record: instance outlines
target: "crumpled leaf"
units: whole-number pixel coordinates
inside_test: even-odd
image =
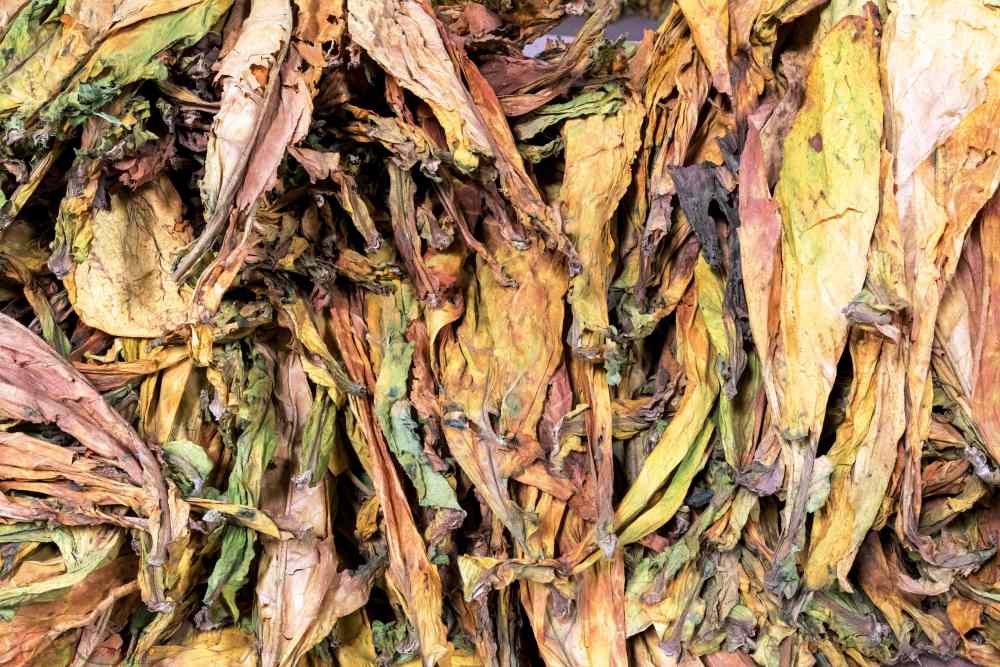
[[[813,521],[808,560],[805,569],[805,585],[814,590],[826,588],[835,573],[843,590],[851,591],[848,575],[859,548],[877,516],[894,467],[896,446],[905,428],[905,411],[903,387],[898,380],[904,363],[904,349],[900,342],[886,338],[881,332],[865,331],[856,326],[849,340],[854,376],[845,416],[838,429],[835,443],[827,455],[834,467],[829,498]],[[899,232],[899,221],[891,195],[893,189],[889,160],[882,156],[883,200],[869,255],[868,285],[897,304],[905,297],[903,248]]]
[[[277,446],[275,426],[275,410],[271,401],[273,382],[271,371],[273,362],[258,350],[254,350],[252,364],[247,372],[245,390],[246,404],[240,406],[239,416],[243,429],[235,445],[235,460],[227,482],[225,497],[230,503],[257,507],[261,499],[263,477]],[[235,620],[240,616],[235,599],[236,594],[248,579],[250,565],[254,556],[255,532],[240,526],[229,525],[222,527],[221,552],[209,578],[204,600],[211,605],[220,597]]]
[[[6,372],[0,379],[0,413],[9,418],[56,424],[99,458],[122,471],[130,482],[145,490],[140,510],[148,520],[144,527],[151,541],[148,552],[144,552],[144,567],[154,569],[163,565],[171,542],[180,536],[174,534],[171,512],[178,508],[168,498],[169,486],[164,480],[159,463],[147,446],[131,428],[79,374],[42,341],[21,325],[4,315],[0,315],[0,352]],[[44,511],[40,516],[29,507],[23,509],[6,497],[1,497],[7,519],[22,520],[57,518]],[[155,590],[147,600],[150,605],[161,605],[164,601]],[[181,513],[186,511],[184,504],[178,502]]]
[[[212,472],[214,465],[203,448],[199,445],[188,440],[181,439],[166,443],[163,447],[163,452],[168,472],[185,495],[197,495],[203,487],[206,479]]]
[[[236,628],[217,629],[193,634],[181,644],[167,644],[153,648],[147,658],[148,664],[160,667],[177,667],[195,665],[222,665],[226,667],[254,667],[259,664],[252,637]]]
[[[521,559],[502,561],[493,558],[469,556],[459,556],[459,568],[462,576],[464,595],[470,601],[482,596],[490,590],[508,586],[516,580],[525,579],[538,583],[561,586],[563,594],[572,597],[572,588],[566,581],[560,581],[560,573],[561,565],[556,561],[533,561]]]
[[[479,156],[492,156],[493,153],[484,123],[460,77],[461,73],[451,60],[434,20],[420,3],[413,0],[395,0],[388,2],[362,0],[348,3],[348,29],[351,37],[400,83],[429,104],[444,131],[457,166],[467,171],[473,171],[479,164]]]
[[[219,77],[223,79],[223,93],[219,112],[215,116],[205,158],[205,174],[200,185],[206,220],[205,229],[176,265],[174,277],[184,277],[205,253],[228,222],[234,205],[239,217],[246,216],[272,176],[288,142],[299,132],[303,133],[298,87],[287,80],[292,75],[281,67],[289,48],[292,17],[289,0],[254,0],[235,43],[220,64]],[[283,111],[275,115],[274,108],[280,103]]]
[[[96,112],[128,85],[140,80],[164,78],[166,71],[156,57],[173,44],[196,42],[229,7],[232,0],[189,1],[164,3],[149,1],[123,4],[120,11],[116,5],[104,5],[99,8],[80,3],[56,4],[65,13],[60,17],[50,13],[43,24],[43,33],[49,39],[22,42],[28,49],[27,57],[15,57],[8,66],[18,63],[0,86],[0,116],[11,116],[5,120],[10,127],[22,126],[41,111],[39,119],[60,129],[61,122],[77,123]],[[21,15],[25,16],[24,32],[12,28],[3,38],[16,42],[12,47],[17,54],[19,36],[33,33],[32,24],[52,6],[49,2],[33,2]]]
[[[109,211],[96,211],[91,222],[93,238],[89,251],[64,279],[74,308],[84,322],[114,335],[152,338],[166,334],[186,322],[191,290],[175,281],[171,274],[171,265],[176,255],[190,240],[190,228],[183,223],[181,199],[168,178],[162,177],[134,192],[111,196]]]
[[[1000,519],[993,502],[1000,475],[996,385],[997,224],[1000,219],[1000,5],[994,0],[699,0],[579,3],[560,0],[436,3],[417,0],[0,0],[0,663],[14,665],[470,666],[872,665],[960,659],[973,664],[1000,664]]]
[[[388,574],[392,586],[401,593],[400,598],[408,617],[417,628],[422,664],[429,667],[447,653],[446,632],[440,616],[442,601],[440,576],[428,559],[422,537],[417,530],[399,478],[370,404],[355,395],[348,397],[351,408],[367,447],[368,466],[385,520],[383,532],[387,542],[389,559]],[[375,380],[365,347],[355,328],[357,321],[352,318],[349,303],[344,295],[339,295],[333,316],[333,331],[348,370],[355,381],[373,388]]]
[[[381,300],[381,350],[382,358],[374,393],[375,412],[389,448],[415,487],[419,504],[426,507],[446,508],[462,512],[453,488],[442,474],[434,469],[423,450],[416,431],[417,425],[413,418],[410,404],[407,398],[407,380],[411,369],[414,344],[405,340],[405,330],[416,315],[416,305],[412,292],[401,285],[392,300]]]
[[[38,651],[64,633],[88,625],[96,617],[120,600],[136,593],[138,589],[134,557],[123,556],[106,562],[54,600],[42,601],[24,606],[14,615],[13,619],[4,622],[4,632],[0,639],[0,661],[12,665],[29,664]]]
[[[639,143],[639,104],[629,99],[615,115],[593,115],[566,123],[563,129],[567,160],[571,166],[565,175],[560,192],[561,204],[569,235],[578,253],[585,261],[579,274],[570,281],[569,301],[573,316],[569,337],[576,356],[571,362],[570,370],[579,389],[580,399],[591,406],[588,431],[598,496],[597,541],[607,556],[614,552],[613,499],[613,468],[611,447],[612,425],[610,394],[611,374],[593,363],[602,359],[608,364],[610,340],[613,334],[609,319],[607,294],[610,283],[613,243],[610,225],[612,214],[627,186],[627,175]],[[601,138],[601,144],[591,146],[590,136]],[[595,182],[594,174],[601,174],[603,178]]]
[[[583,93],[568,102],[547,105],[537,110],[527,119],[519,123],[514,130],[516,137],[522,141],[530,140],[547,129],[567,119],[598,114],[609,115],[616,113],[625,101],[621,88],[606,86],[600,89]]]

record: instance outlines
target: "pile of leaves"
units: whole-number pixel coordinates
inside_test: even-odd
[[[611,0],[0,0],[0,665],[318,666],[860,666],[900,663],[929,655],[1000,665],[1000,250],[1000,5],[994,0],[681,0],[624,4]],[[604,36],[623,11],[644,13],[659,26],[633,41]],[[587,16],[576,36],[524,52],[569,15]]]

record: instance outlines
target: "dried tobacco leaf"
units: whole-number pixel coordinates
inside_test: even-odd
[[[879,162],[883,112],[878,65],[878,47],[875,17],[845,16],[818,44],[806,82],[804,103],[785,140],[783,164],[774,196],[782,215],[780,325],[782,374],[774,391],[778,399],[778,423],[787,460],[789,502],[785,508],[782,539],[776,551],[776,569],[784,567],[803,526],[810,483],[829,393],[836,377],[837,363],[846,341],[848,321],[843,311],[863,287],[868,249],[879,210]],[[835,154],[827,151],[832,142]]]
[[[1000,415],[998,411],[1000,267],[1000,9],[994,0],[690,0],[642,2],[347,0],[0,0],[0,665],[478,666],[705,665],[710,667],[911,664],[930,654],[957,664],[1000,664]],[[575,34],[557,41],[565,17],[583,14]],[[624,28],[639,14],[653,22],[642,35]]]

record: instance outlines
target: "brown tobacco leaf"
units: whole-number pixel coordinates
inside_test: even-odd
[[[574,357],[570,364],[570,372],[580,393],[579,400],[590,405],[587,428],[598,496],[598,543],[609,557],[615,550],[614,529],[612,525],[613,501],[612,421],[610,383],[606,369],[615,351],[606,297],[612,277],[613,241],[610,226],[613,214],[631,179],[630,166],[639,146],[640,106],[630,99],[616,114],[568,121],[563,129],[568,167],[560,192],[561,206],[568,234],[580,256],[586,258],[579,274],[571,280],[569,301],[573,316],[569,337]],[[595,145],[595,137],[600,137],[601,143]],[[598,366],[603,359],[605,369]]]
[[[4,500],[4,511],[13,518],[50,520],[68,525],[76,525],[105,522],[130,527],[138,523],[135,518],[118,516],[109,508],[116,506],[125,507],[142,516],[148,513],[152,500],[142,488],[108,478],[101,474],[99,462],[85,457],[76,457],[72,451],[22,434],[0,434],[0,442],[4,447],[3,463],[4,475],[0,485],[6,491],[30,491],[58,499],[58,503],[49,504],[18,499]],[[78,490],[72,483],[83,487]]]
[[[480,156],[493,156],[484,123],[460,77],[460,71],[452,61],[434,19],[421,3],[411,0],[362,0],[348,3],[348,30],[353,40],[359,45],[403,86],[428,103],[444,131],[455,162],[460,169],[471,171],[478,166]]]
[[[939,617],[923,612],[917,604],[919,597],[899,590],[897,579],[902,574],[902,565],[894,551],[887,552],[874,532],[865,539],[864,552],[859,559],[861,585],[874,604],[882,611],[893,630],[902,643],[907,643],[912,625],[909,619],[916,623],[937,648],[945,649],[955,641],[954,631]]]
[[[263,501],[265,511],[283,520],[295,522],[295,536],[286,540],[274,539],[265,542],[256,591],[261,642],[259,663],[263,666],[294,665],[330,632],[337,620],[357,610],[366,603],[376,570],[354,574],[344,571],[338,573],[338,558],[331,533],[329,486],[324,479],[317,485],[303,484],[292,475],[291,443],[285,443],[285,457],[279,456],[264,485],[271,492]],[[279,376],[284,381],[279,387],[292,442],[302,442],[306,425],[305,418],[311,408],[307,378],[296,356],[289,355]]]
[[[77,628],[85,627],[122,599],[134,596],[137,591],[136,576],[136,562],[134,557],[124,555],[103,565],[54,600],[25,605],[19,609],[14,619],[6,623],[0,638],[0,664],[15,666],[37,664],[33,659],[58,636]],[[39,660],[45,662],[44,653]]]
[[[751,117],[748,122],[746,141],[741,156],[738,185],[739,189],[738,210],[741,224],[737,231],[740,248],[742,276],[747,305],[749,326],[760,356],[764,383],[770,405],[778,405],[777,365],[780,361],[775,358],[781,350],[779,338],[770,334],[778,328],[780,321],[779,307],[781,282],[781,262],[780,245],[782,220],[779,208],[770,195],[760,130],[756,118]]]
[[[982,211],[967,240],[954,280],[944,294],[936,327],[936,335],[945,353],[949,365],[957,380],[957,388],[968,417],[974,421],[983,445],[994,460],[1000,459],[1000,414],[993,396],[994,379],[1000,371],[1000,359],[994,346],[988,344],[989,333],[998,316],[998,304],[991,298],[1000,277],[996,236],[1000,222],[1000,198],[995,194]]]
[[[244,178],[267,180],[284,153],[284,142],[276,149],[269,145],[269,133],[280,132],[282,123],[295,126],[295,118],[289,109],[280,114],[276,131],[270,128],[284,90],[280,72],[289,47],[292,18],[289,0],[254,0],[236,41],[220,64],[219,77],[223,79],[223,92],[219,111],[215,117],[206,155],[205,174],[201,182],[201,195],[205,208],[206,228],[177,265],[174,275],[182,278],[207,251],[228,222],[234,206],[239,217],[244,217],[261,192],[263,184],[248,191]],[[250,170],[254,159],[266,161]]]
[[[3,379],[3,413],[10,419],[38,422],[54,422],[67,433],[77,438],[83,445],[121,470],[135,483],[150,482],[154,490],[160,487],[160,471],[148,448],[131,428],[77,372],[27,329],[9,317],[0,315],[0,340],[2,344],[5,373]]]
[[[388,574],[392,585],[401,595],[400,602],[406,611],[407,616],[417,629],[423,667],[431,667],[448,652],[445,628],[441,620],[442,593],[439,574],[427,557],[423,539],[417,529],[398,474],[370,404],[357,396],[350,396],[349,402],[368,448],[371,474],[385,520],[383,529],[389,556]],[[336,294],[331,313],[331,326],[350,375],[358,383],[373,391],[375,380],[364,342],[363,319],[356,309],[361,303],[349,301],[345,295]]]
[[[302,147],[290,147],[289,152],[303,167],[309,175],[312,182],[318,181],[330,178],[340,169],[340,153],[325,152]]]
[[[919,460],[923,440],[928,432],[931,404],[930,362],[936,321],[943,293],[942,284],[950,280],[955,273],[964,239],[976,216],[992,196],[1000,182],[1000,161],[995,153],[1000,136],[995,120],[1000,84],[1000,75],[995,71],[984,81],[985,101],[965,115],[954,131],[903,181],[897,180],[897,202],[905,246],[910,249],[908,280],[912,302],[922,305],[913,311],[912,344],[907,372],[907,396],[912,409],[906,432],[907,458],[901,494],[906,500],[897,517],[898,529],[933,562],[945,556],[935,556],[934,544],[917,532],[917,518],[920,509],[919,486]],[[969,160],[969,155],[986,155],[984,160]],[[943,180],[951,185],[946,190],[936,186]]]
[[[118,179],[125,185],[131,189],[135,189],[157,178],[165,169],[170,161],[175,155],[175,141],[173,136],[167,136],[162,142],[151,142],[144,145],[139,156],[123,160],[115,163],[114,167],[122,172]]]
[[[7,418],[38,423],[52,422],[103,460],[121,470],[132,483],[143,488],[149,496],[140,511],[145,524],[136,524],[148,532],[151,542],[148,553],[144,553],[144,567],[156,569],[166,562],[168,549],[176,537],[171,513],[176,507],[168,498],[168,484],[164,479],[160,465],[148,447],[129,426],[79,374],[42,341],[21,325],[4,315],[0,315],[0,354],[5,371],[0,381],[0,410]],[[163,605],[162,592],[152,591],[147,601],[151,605]],[[36,517],[14,515],[15,520],[32,520]]]

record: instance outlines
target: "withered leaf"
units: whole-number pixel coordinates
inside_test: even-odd
[[[342,0],[0,0],[0,666],[103,664],[268,667],[751,666],[918,664],[926,656],[1000,665],[1000,401],[1000,44],[997,0],[640,0],[636,2]]]

